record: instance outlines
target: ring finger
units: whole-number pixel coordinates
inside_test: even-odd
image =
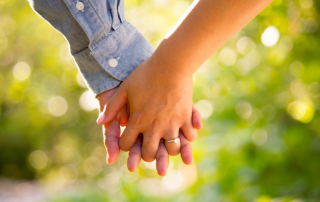
[[[166,135],[165,136],[164,138],[165,146],[167,150],[169,155],[174,156],[178,155],[180,152],[180,145],[179,131],[175,131],[177,132],[171,132]]]

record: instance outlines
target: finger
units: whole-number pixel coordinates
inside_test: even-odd
[[[164,142],[165,141],[161,140],[159,146],[156,156],[156,166],[157,172],[160,176],[164,176],[166,175],[169,164],[169,155],[164,144]]]
[[[140,133],[140,132],[133,127],[129,119],[129,122],[122,134],[120,138],[119,145],[120,149],[124,151],[129,151],[134,144]]]
[[[118,86],[114,88],[103,92],[99,94],[98,94],[96,98],[98,99],[100,107],[100,111],[101,113],[104,109],[105,105],[107,102],[117,90],[118,88]]]
[[[188,165],[192,164],[193,160],[193,156],[192,149],[190,142],[185,138],[182,132],[179,133],[179,134],[181,145],[181,157],[183,162]]]
[[[121,109],[118,113],[116,117],[116,118],[119,122],[121,127],[122,126],[126,126],[128,121],[129,115],[129,114],[127,110],[127,105]]]
[[[197,137],[197,130],[191,125],[192,124],[188,122],[186,123],[180,128],[183,133],[185,137],[190,142],[194,141]]]
[[[127,166],[129,171],[134,172],[139,164],[141,159],[141,155],[142,139],[142,135],[139,135],[135,143],[131,149],[130,149],[128,158],[127,162]]]
[[[201,115],[198,111],[194,105],[192,108],[192,123],[193,127],[199,130],[203,128],[202,122]]]
[[[153,162],[155,159],[156,155],[159,145],[160,139],[158,138],[156,134],[144,134],[143,136],[142,153],[142,159],[147,162]]]
[[[165,146],[167,150],[169,155],[174,156],[178,155],[180,152],[180,145],[179,134],[179,130],[176,131],[168,132],[167,133],[164,137],[165,142]],[[179,139],[176,139],[177,138]]]
[[[117,114],[125,105],[128,102],[126,94],[124,87],[120,86],[116,93],[109,99],[109,100],[105,106],[104,111],[101,113],[100,114],[98,120],[97,118],[97,123],[101,125],[109,123],[114,119],[115,119]]]
[[[115,163],[119,155],[120,151],[119,146],[120,130],[119,123],[117,120],[113,120],[110,124],[107,124],[103,126],[104,141],[107,152],[107,163],[111,164]]]

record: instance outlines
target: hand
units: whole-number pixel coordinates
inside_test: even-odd
[[[179,130],[183,133],[187,140],[191,142],[197,137],[196,130],[192,125],[192,91],[193,89],[191,76],[176,75],[172,75],[167,71],[161,71],[162,67],[162,63],[157,62],[151,58],[138,66],[121,85],[117,91],[109,101],[106,106],[104,112],[99,115],[98,124],[112,124],[112,121],[116,118],[118,113],[129,103],[130,107],[130,117],[127,126],[120,139],[119,145],[122,150],[126,151],[130,150],[138,138],[139,134],[143,133],[142,152],[142,159],[148,162],[152,162],[155,158],[159,145],[161,139],[168,140],[173,139],[179,136]],[[170,155],[176,155],[180,153],[180,144],[164,142],[167,150]]]
[[[122,122],[124,126],[128,115],[122,112],[128,111],[123,109],[117,116],[117,119],[113,120],[111,124],[107,124],[103,126],[104,141],[107,152],[107,163],[111,164],[115,163],[119,155],[120,151],[119,144],[120,132],[120,128],[118,119],[123,121]],[[142,140],[140,136],[137,140],[134,146],[130,149],[129,154],[127,166],[131,172],[135,171],[141,159],[141,154]],[[167,151],[163,143],[160,143],[156,158],[156,165],[157,171],[159,175],[164,176],[167,170],[169,162],[169,156]],[[182,133],[179,134],[181,145],[181,157],[184,163],[188,165],[192,163],[193,159],[192,149],[190,144],[183,135]],[[99,100],[100,108],[100,112],[102,112],[105,105],[115,92],[117,91],[118,87],[107,91],[106,91],[98,95],[97,99]],[[192,112],[192,121],[194,128],[198,129],[202,129],[201,116],[194,106]]]
[[[157,172],[160,176],[164,176],[166,175],[169,164],[169,155],[163,142],[164,141],[161,141],[156,155],[156,166]],[[129,153],[128,161],[127,162],[128,170],[132,172],[135,171],[140,162],[141,158],[142,141],[142,137],[140,134],[134,145],[130,150]],[[179,136],[181,144],[181,157],[183,161],[186,165],[190,165],[193,161],[193,157],[192,150],[190,142],[186,139],[182,133],[180,131]]]
[[[169,155],[163,141],[160,141],[159,147],[157,152],[156,155],[156,167],[158,174],[162,176],[166,175],[167,170],[169,163]],[[132,172],[135,171],[140,162],[141,158],[142,144],[142,137],[140,134],[133,147],[130,149],[129,154],[128,160],[127,162],[128,170]],[[193,161],[193,155],[191,145],[190,143],[181,132],[179,132],[179,136],[181,145],[181,157],[183,161],[186,165],[190,165]],[[192,112],[192,123],[195,128],[199,130],[202,129],[201,115],[200,114],[194,106],[193,105]]]
[[[121,112],[126,112],[126,108],[124,108],[118,114],[118,118],[113,120],[110,124],[107,124],[103,125],[103,128],[104,142],[107,152],[107,158],[106,160],[108,164],[112,164],[115,163],[120,153],[119,144],[119,140],[121,131],[120,129],[120,125],[125,125],[126,121],[122,121],[122,124],[120,124],[121,120],[128,119],[126,118],[127,114],[128,113],[123,113]],[[111,89],[100,94],[97,97],[100,107],[100,113],[103,111],[105,106],[108,101],[116,91],[117,91],[118,87]]]

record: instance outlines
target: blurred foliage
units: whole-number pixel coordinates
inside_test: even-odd
[[[197,141],[193,143],[195,162],[190,166],[185,166],[178,157],[171,158],[170,171],[164,179],[156,175],[153,163],[141,163],[137,172],[129,173],[126,169],[126,153],[122,153],[117,163],[113,165],[106,165],[101,129],[95,122],[98,112],[94,107],[94,101],[85,86],[68,51],[65,39],[47,23],[32,11],[27,1],[9,0],[0,0],[0,174],[3,179],[16,179],[16,187],[20,187],[18,196],[28,183],[34,180],[44,193],[46,200],[59,201],[224,201],[288,202],[320,201],[320,115],[319,110],[320,82],[320,41],[319,22],[320,4],[318,0],[276,0],[228,42],[201,67],[194,77],[194,102],[203,117],[204,129],[200,131]],[[155,47],[177,21],[192,1],[144,0],[126,0],[126,16],[152,43]]]

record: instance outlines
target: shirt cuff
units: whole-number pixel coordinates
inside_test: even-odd
[[[103,92],[113,88],[119,85],[121,81],[116,79],[110,75],[103,69],[102,69],[100,65],[96,60],[90,53],[90,49],[86,48],[80,52],[73,55],[74,58],[78,68],[84,79],[89,89],[93,92],[95,97],[99,94]]]
[[[154,50],[152,46],[140,32],[132,25],[126,21],[119,26],[116,30],[108,34],[108,36],[103,38],[96,44],[94,49],[91,49],[91,53],[105,71],[115,79],[122,81],[139,65],[146,60],[153,54]]]
[[[108,38],[105,38],[99,42],[95,49],[91,50],[87,48],[78,53],[74,54],[73,56],[78,67],[88,87],[94,94],[96,96],[101,93],[117,86],[128,77],[130,73],[153,54],[154,49],[148,41],[133,25],[126,21],[116,30],[110,33]]]

